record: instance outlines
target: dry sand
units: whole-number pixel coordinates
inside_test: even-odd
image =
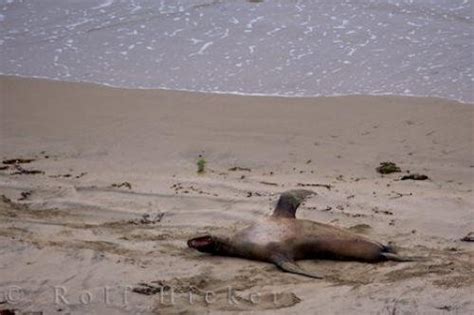
[[[0,167],[0,236],[0,308],[54,313],[93,314],[239,312],[277,314],[324,314],[473,313],[474,263],[473,243],[459,240],[474,229],[474,208],[473,105],[429,98],[355,96],[324,98],[288,98],[215,95],[183,92],[130,90],[42,80],[1,77],[0,159],[35,159],[28,163]],[[403,254],[429,256],[423,262],[369,264],[353,262],[303,261],[301,265],[326,276],[325,280],[316,280],[281,272],[269,264],[238,259],[202,255],[187,248],[185,239],[209,231],[224,233],[270,213],[279,192],[303,185],[319,193],[299,209],[296,216],[349,228],[381,241],[394,243]],[[374,171],[381,161],[394,161],[401,167],[402,172],[383,176]],[[426,174],[431,180],[421,181],[399,180],[407,171]],[[207,162],[206,172],[198,176],[195,166],[200,154]],[[259,294],[256,304],[249,299],[251,293]],[[174,306],[170,302],[170,289],[174,290]],[[235,298],[228,302],[229,286]],[[204,301],[205,292],[209,292],[210,304]],[[235,166],[251,170],[230,171]],[[191,291],[194,299],[191,305],[188,300]],[[332,185],[328,189],[313,184]],[[27,174],[36,169],[40,174]],[[160,302],[160,287],[164,294]]]

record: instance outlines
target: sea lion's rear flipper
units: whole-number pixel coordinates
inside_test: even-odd
[[[315,273],[308,271],[304,270],[295,263],[295,261],[286,258],[281,256],[276,256],[278,257],[273,257],[273,261],[278,267],[284,271],[313,278],[318,279],[323,279],[323,277]]]
[[[297,209],[302,202],[309,196],[316,193],[309,190],[299,189],[297,190],[292,190],[282,193],[279,199],[276,207],[273,212],[272,216],[277,217],[295,218],[295,214]]]
[[[419,256],[413,257],[408,257],[400,256],[394,253],[390,253],[386,252],[388,253],[381,253],[380,255],[384,257],[384,259],[391,261],[404,262],[424,261],[428,260],[427,259],[426,257],[417,257]]]

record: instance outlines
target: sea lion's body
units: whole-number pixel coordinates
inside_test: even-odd
[[[388,248],[381,244],[367,239],[349,231],[325,224],[306,220],[297,220],[289,218],[280,218],[268,217],[240,231],[227,239],[228,244],[233,247],[231,252],[236,256],[264,261],[269,261],[273,253],[277,251],[291,257],[295,260],[321,258],[348,260],[369,261],[381,260],[380,253]]]
[[[406,261],[412,260],[396,256],[391,248],[344,229],[325,224],[307,220],[300,220],[295,218],[295,213],[298,206],[311,192],[304,190],[294,190],[282,194],[272,216],[264,218],[231,236],[221,237],[208,235],[188,240],[188,246],[197,250],[223,256],[232,256],[274,263],[279,267],[286,271],[316,278],[322,277],[311,272],[305,271],[295,264],[295,260],[308,259],[327,259],[350,260],[370,262],[375,262],[387,260]]]

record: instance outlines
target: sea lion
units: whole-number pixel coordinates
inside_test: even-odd
[[[377,262],[389,260],[400,261],[411,261],[415,258],[397,256],[392,248],[344,229],[313,221],[296,219],[295,214],[298,207],[306,198],[315,193],[308,190],[293,190],[282,193],[272,215],[257,222],[229,237],[224,237],[209,235],[201,236],[188,240],[188,246],[202,252],[223,256],[232,256],[273,263],[284,271],[319,279],[323,277],[313,272],[303,270],[295,262],[296,260],[318,258],[372,262]]]

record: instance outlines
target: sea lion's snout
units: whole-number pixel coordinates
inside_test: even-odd
[[[188,247],[195,249],[201,252],[212,253],[216,251],[216,243],[213,237],[209,235],[206,235],[188,240],[187,243]]]

